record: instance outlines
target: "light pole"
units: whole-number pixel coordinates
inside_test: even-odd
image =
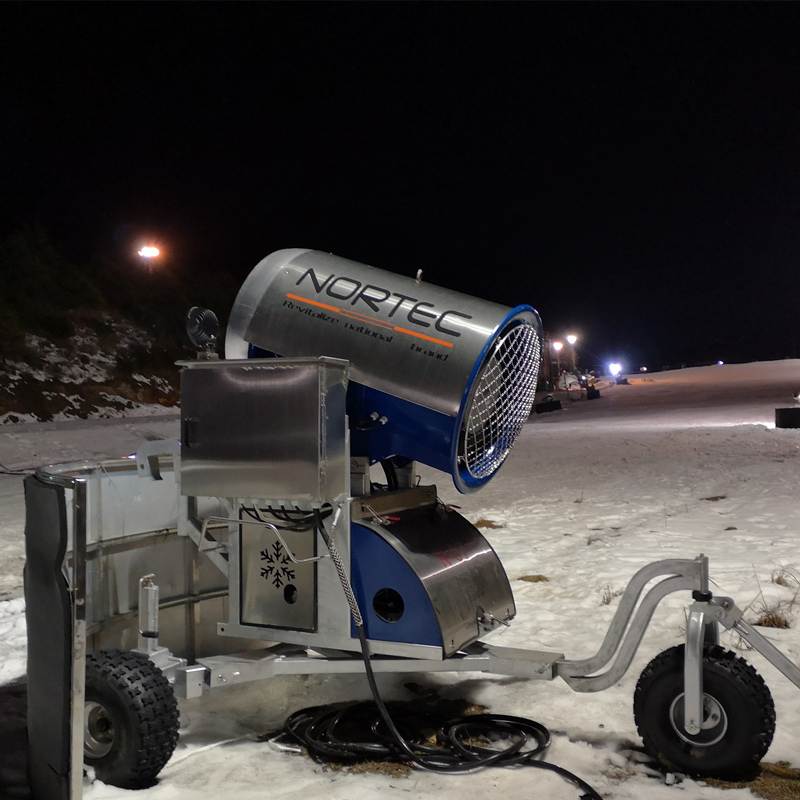
[[[149,273],[152,273],[152,260],[160,255],[160,252],[158,248],[153,246],[143,246],[138,252],[139,255],[147,265]]]
[[[561,374],[561,368],[560,353],[564,346],[561,341],[555,341],[551,344],[556,353],[557,365],[557,375],[556,384],[560,380]]]
[[[571,348],[572,366],[573,371],[576,371],[576,352],[575,345],[578,339],[577,335],[569,334],[566,338]]]

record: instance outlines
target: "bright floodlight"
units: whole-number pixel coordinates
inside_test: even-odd
[[[616,378],[622,371],[622,364],[615,362],[608,365],[609,372],[612,377]]]
[[[558,352],[559,351],[564,347],[563,343],[559,341],[556,341],[552,343],[553,348]]]
[[[150,246],[146,246],[141,249],[138,252],[139,255],[144,258],[152,258],[156,257],[161,253],[157,247]]]
[[[577,336],[573,334],[571,334],[566,337],[569,344],[574,346],[577,341]]]

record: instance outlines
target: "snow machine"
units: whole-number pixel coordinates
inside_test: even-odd
[[[666,560],[643,567],[628,584],[605,639],[594,657],[573,661],[558,653],[495,646],[483,639],[516,616],[511,587],[497,555],[480,531],[417,479],[416,462],[447,472],[460,492],[477,491],[495,477],[531,413],[541,354],[541,322],[531,306],[509,308],[323,253],[300,249],[279,251],[260,261],[241,287],[230,317],[223,360],[214,353],[218,329],[212,314],[193,308],[188,327],[202,357],[181,364],[181,440],[145,441],[134,455],[118,459],[47,465],[26,479],[29,764],[33,800],[79,800],[87,767],[105,782],[130,789],[151,785],[177,745],[177,698],[195,698],[214,688],[285,675],[363,672],[365,648],[373,672],[476,671],[535,679],[562,679],[577,692],[601,691],[617,682],[629,666],[655,607],[670,592],[690,592],[685,644],[657,656],[644,671],[633,698],[637,724],[647,749],[676,771],[733,777],[765,755],[776,720],[768,687],[748,663],[718,646],[718,626],[734,630],[799,687],[800,670],[746,623],[732,599],[711,595],[706,557]]]

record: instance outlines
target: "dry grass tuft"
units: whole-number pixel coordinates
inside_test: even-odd
[[[796,572],[796,571],[781,566],[772,573],[771,580],[772,583],[788,588],[800,588],[800,578]]]
[[[758,615],[752,624],[756,626],[783,629],[791,628],[783,602],[780,601],[770,606],[763,603],[758,611]]]
[[[615,598],[620,596],[624,593],[622,589],[613,589],[609,584],[601,591],[601,605],[610,605],[611,601]]]
[[[369,774],[381,774],[396,778],[406,778],[410,776],[413,770],[409,764],[405,763],[385,762],[368,761],[353,764],[346,767],[345,770],[348,774],[358,775]],[[336,769],[337,765],[331,764],[329,768]]]
[[[762,763],[760,767],[760,774],[753,781],[740,783],[723,781],[715,779],[706,779],[707,783],[712,786],[724,789],[749,788],[753,794],[766,800],[800,800],[800,770],[792,768],[783,761],[776,764]]]
[[[620,783],[637,775],[637,771],[630,767],[624,767],[610,766],[603,770],[602,769],[602,774],[614,783]]]
[[[759,592],[755,599],[746,607],[744,611],[753,610],[757,617],[750,623],[756,626],[783,629],[787,629],[791,627],[789,620],[795,606],[800,598],[800,581],[797,586],[792,597],[788,599],[777,599],[767,602],[759,581]],[[792,572],[782,568],[774,572],[771,579],[773,583],[786,587],[793,577]]]
[[[501,529],[505,527],[503,524],[499,524],[487,519],[481,519],[474,523],[476,528],[497,529]]]

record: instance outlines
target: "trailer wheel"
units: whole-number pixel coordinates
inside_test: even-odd
[[[775,712],[772,697],[764,681],[751,665],[731,652],[715,645],[705,646],[703,660],[704,718],[701,731],[696,735],[687,734],[683,726],[683,679],[684,645],[665,651],[652,660],[641,674],[634,695],[634,714],[637,727],[648,752],[669,768],[692,775],[733,779],[752,775],[771,743],[775,726]]]
[[[153,784],[157,775],[169,759],[176,746],[179,726],[177,704],[172,688],[163,673],[144,654],[115,650],[87,653],[84,724],[84,762],[95,769],[97,777],[105,783],[128,789],[143,788]]]

